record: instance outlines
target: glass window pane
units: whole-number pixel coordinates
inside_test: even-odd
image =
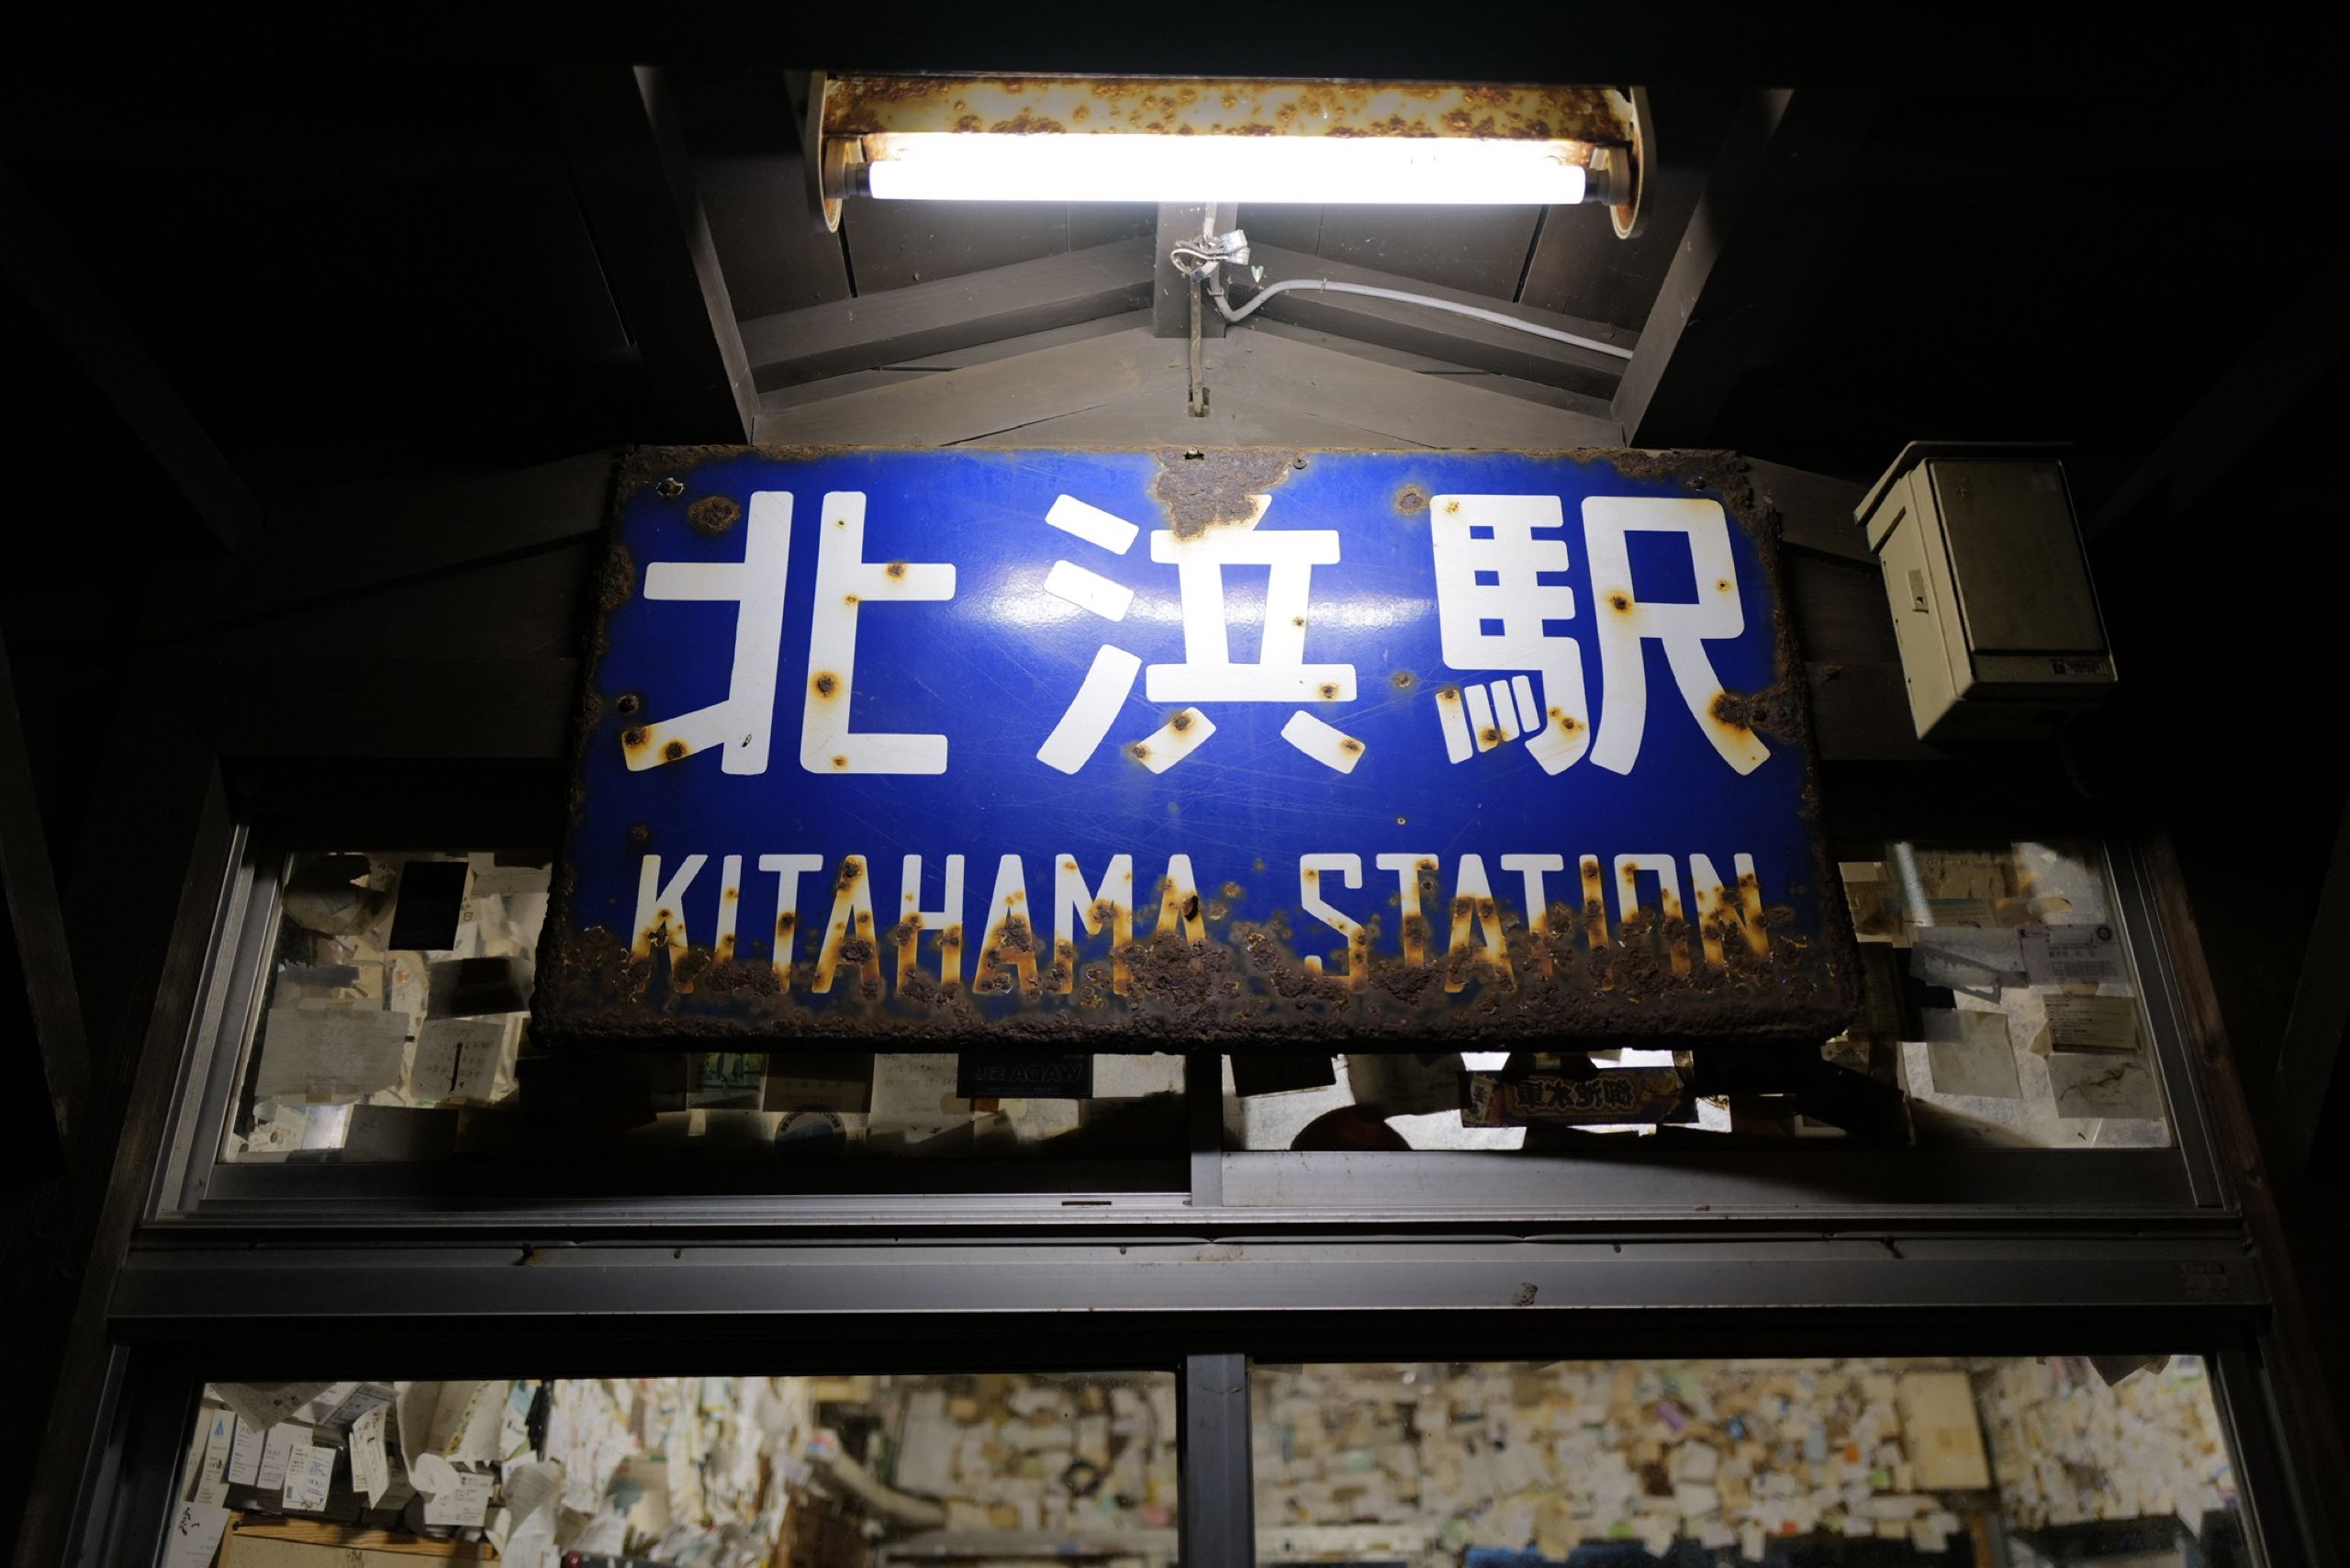
[[[2093,1362],[2079,1358],[1762,1360],[1258,1366],[1252,1375],[1257,1548],[1261,1562],[1398,1562],[1521,1568],[1540,1564],[1908,1562],[2033,1564],[2122,1558],[2135,1564],[2244,1562],[2234,1476],[2201,1361],[2177,1356]]]
[[[570,1553],[728,1568],[804,1563],[836,1568],[908,1562],[1013,1562],[1049,1558],[1142,1567],[1173,1562],[1177,1490],[1175,1379],[1168,1372],[893,1376],[625,1378],[207,1385],[178,1491],[174,1529],[227,1530],[229,1563],[268,1561],[270,1541],[399,1551],[486,1541],[510,1568],[556,1568]]]
[[[1686,1148],[1741,1146],[2126,1148],[2166,1147],[2172,1139],[2153,1039],[2135,986],[2101,849],[2093,843],[1923,844],[1901,841],[1840,845],[1841,875],[1860,940],[1862,1014],[1851,1030],[1816,1048],[1784,1050],[1729,1043],[1691,1050],[1624,1046],[1583,1050],[1226,1058],[1223,1116],[1227,1148],[1248,1150],[1415,1149],[1566,1151],[1608,1140]]]
[[[1181,1057],[1081,1055],[1022,1061],[1002,1082],[976,1079],[980,1065],[952,1055],[851,1052],[554,1052],[534,1047],[528,1018],[533,960],[552,877],[548,860],[476,854],[299,854],[288,859],[274,952],[218,1158],[225,1162],[370,1163],[604,1151],[630,1159],[797,1160],[849,1158],[1127,1159],[1180,1156],[1186,1148]]]

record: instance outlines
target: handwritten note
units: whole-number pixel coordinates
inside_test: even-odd
[[[326,1383],[213,1383],[208,1391],[218,1397],[245,1424],[263,1429],[293,1417],[297,1410],[333,1385]]]
[[[2005,1015],[1997,1012],[1930,1010],[1925,1015],[1930,1077],[1936,1094],[2013,1098],[2022,1093]]]
[[[2157,1119],[2164,1114],[2158,1082],[2137,1058],[2109,1054],[2096,1055],[2056,1052],[2047,1058],[2048,1071],[2060,1118],[2119,1117]]]
[[[489,1102],[509,1029],[507,1018],[494,1017],[431,1019],[420,1025],[410,1079],[410,1092],[419,1099]]]
[[[227,1522],[229,1511],[225,1506],[187,1502],[175,1509],[167,1535],[162,1568],[208,1568],[217,1553]]]
[[[321,1511],[326,1507],[338,1450],[332,1447],[297,1439],[289,1449],[283,1491],[283,1506],[289,1511]]]
[[[263,1428],[239,1418],[236,1423],[232,1447],[226,1474],[227,1481],[232,1484],[257,1485],[266,1428]]]
[[[235,1417],[227,1411],[215,1409],[206,1412],[207,1428],[204,1443],[197,1467],[194,1500],[207,1505],[219,1505],[224,1501],[228,1484],[225,1475],[236,1424]]]
[[[2073,925],[2069,926],[2026,926],[2020,931],[2020,952],[2028,978],[2034,985],[2074,982],[2126,982],[2129,977],[2126,961],[2115,929],[2109,925]]]
[[[526,1461],[504,1468],[503,1494],[511,1526],[520,1526],[562,1495],[565,1475],[564,1466],[551,1461]]]
[[[408,1015],[369,1007],[272,1010],[266,1015],[254,1092],[261,1098],[290,1097],[329,1101],[354,1099],[399,1085]],[[306,1400],[327,1385],[310,1385]]]
[[[297,1442],[308,1442],[308,1429],[290,1423],[282,1423],[270,1428],[265,1438],[255,1484],[263,1491],[275,1491],[282,1488],[293,1448]]]
[[[491,1493],[491,1476],[485,1472],[465,1471],[454,1473],[453,1484],[427,1497],[424,1515],[426,1524],[476,1528],[484,1524]]]
[[[2043,998],[2047,1025],[2044,1040],[2050,1049],[2134,1053],[2139,1046],[2137,1002],[2128,997],[2051,994]]]
[[[384,1434],[384,1413],[380,1406],[359,1416],[351,1428],[350,1454],[354,1486],[365,1493],[371,1508],[378,1506],[390,1483]]]

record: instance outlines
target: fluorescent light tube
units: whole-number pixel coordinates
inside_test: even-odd
[[[869,196],[884,199],[1180,202],[1183,201],[1532,205],[1575,205],[1584,195],[1588,150],[1578,143],[1494,138],[1329,136],[1164,136],[1133,133],[884,132],[863,137]]]

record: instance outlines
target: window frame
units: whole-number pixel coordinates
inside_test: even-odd
[[[771,1375],[1014,1371],[1171,1372],[1177,1385],[1178,1551],[1185,1568],[1235,1568],[1256,1562],[1251,1372],[1257,1364],[1335,1363],[1429,1359],[1403,1353],[1415,1330],[1373,1323],[1306,1335],[1259,1317],[1134,1337],[1096,1327],[993,1355],[941,1361],[935,1350],[792,1358],[759,1371]],[[207,1347],[194,1339],[146,1345],[116,1355],[105,1421],[89,1456],[70,1560],[88,1568],[153,1568],[160,1555],[205,1381],[229,1375],[352,1371],[321,1361],[316,1345],[286,1356],[248,1338]],[[2241,1323],[2218,1323],[2163,1345],[2204,1358],[2216,1414],[2231,1455],[2245,1535],[2255,1561],[2270,1568],[2312,1563],[2311,1521],[2281,1458],[2277,1404],[2253,1334]],[[1852,1327],[1787,1329],[1766,1337],[1768,1348],[1724,1347],[1733,1356],[2072,1355],[2150,1342],[2063,1331],[2058,1348],[2029,1324],[1977,1325],[1955,1350],[1950,1326],[1877,1327],[1855,1346]],[[475,1334],[453,1342],[408,1342],[365,1352],[371,1372],[398,1376],[499,1375],[498,1341]],[[645,1374],[644,1351],[606,1335],[562,1344],[533,1376]],[[1558,1360],[1546,1323],[1481,1336],[1471,1360],[1491,1362]],[[1651,1327],[1575,1345],[1573,1360],[1600,1361],[1687,1353]],[[745,1346],[725,1338],[664,1360],[664,1375],[743,1372]]]
[[[2183,1035],[2177,986],[2138,846],[2097,838],[2172,1131],[2168,1147],[2144,1149],[1799,1149],[1503,1151],[1304,1153],[1225,1148],[1219,1103],[1202,1107],[1206,1056],[1191,1071],[1192,1137],[1186,1152],[1125,1160],[991,1159],[711,1162],[708,1170],[631,1161],[621,1182],[551,1179],[520,1160],[355,1165],[323,1162],[226,1164],[217,1158],[274,952],[281,867],[297,848],[349,847],[358,835],[260,832],[244,823],[174,1101],[173,1132],[144,1211],[151,1225],[255,1228],[398,1225],[404,1213],[430,1210],[442,1226],[492,1229],[513,1223],[700,1226],[712,1221],[798,1226],[1036,1222],[1084,1208],[1188,1224],[1212,1210],[1240,1225],[1294,1216],[1375,1223],[1444,1214],[1510,1214],[1552,1226],[1656,1222],[1700,1215],[1745,1219],[1931,1218],[2001,1223],[2073,1216],[2162,1218],[2232,1212],[2234,1200],[2213,1154],[2212,1131]],[[485,1176],[523,1181],[523,1194],[487,1204],[467,1201]],[[378,847],[411,847],[422,840],[412,828]],[[728,1187],[721,1178],[751,1175],[757,1185]]]
[[[2183,980],[2155,912],[2146,856],[2132,843],[2109,848],[2109,867],[2173,1119],[2172,1160],[2189,1202],[2129,1203],[2126,1192],[2068,1191],[2062,1203],[2023,1204],[1978,1181],[1961,1201],[1528,1205],[1528,1194],[1484,1185],[1496,1203],[1463,1204],[1423,1154],[1387,1157],[1418,1191],[1371,1206],[1251,1203],[1255,1182],[1345,1175],[1353,1158],[1223,1150],[1220,1098],[1192,1078],[1189,1190],[1073,1206],[1067,1193],[806,1195],[506,1207],[454,1215],[403,1198],[274,1204],[205,1200],[186,1217],[160,1208],[197,1148],[185,1112],[208,1091],[221,1020],[238,1002],[223,969],[271,939],[249,896],[264,843],[428,848],[546,845],[550,770],[512,769],[503,788],[458,802],[395,765],[337,799],[268,772],[234,815],[216,781],[173,937],[172,974],[149,1035],[110,1219],[126,1239],[94,1281],[103,1364],[73,1431],[45,1468],[77,1502],[69,1562],[151,1562],[201,1376],[274,1375],[357,1364],[454,1376],[529,1357],[546,1372],[643,1367],[647,1317],[698,1345],[708,1371],[774,1364],[777,1348],[833,1337],[859,1347],[823,1364],[871,1370],[877,1346],[917,1345],[939,1371],[942,1314],[992,1360],[1137,1365],[1143,1357],[1393,1360],[1473,1331],[1481,1360],[1685,1353],[1696,1343],[1742,1353],[2061,1353],[2165,1345],[2210,1355],[2248,1508],[2272,1564],[2322,1561],[2305,1460],[2282,1436],[2295,1393],[2269,1377],[2273,1303],[2232,1189],[2216,1164],[2199,1069],[2180,1035]],[[2123,1177],[2145,1151],[1986,1150],[2019,1171],[2065,1159]],[[1898,826],[1914,837],[1961,836],[1986,824],[1932,812]],[[1185,1449],[1185,1514],[1206,1499]],[[1767,1155],[1758,1182],[1799,1189]],[[345,782],[370,770],[345,761],[323,772]],[[822,1301],[795,1297],[810,1279],[827,1282]]]

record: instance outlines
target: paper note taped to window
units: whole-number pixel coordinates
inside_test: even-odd
[[[1925,1016],[1930,1079],[1936,1094],[1976,1097],[2018,1098],[2022,1092],[2004,1014],[1978,1011],[1946,1012],[1930,1011]]]
[[[2031,984],[2095,983],[2123,983],[2130,978],[2115,929],[2109,924],[2056,926],[2025,926],[2019,931],[2025,975]]]
[[[2158,1083],[2140,1059],[2107,1053],[2091,1054],[2057,1052],[2047,1058],[2049,1076],[2060,1119],[2114,1117],[2158,1120],[2164,1113]]]
[[[399,1086],[410,1018],[405,1014],[362,1008],[274,1009],[266,1014],[255,1089],[256,1097],[337,1101],[352,1100]]]
[[[2042,997],[2047,1025],[2040,1042],[2048,1050],[2134,1053],[2139,1045],[2137,1001],[2129,997],[2049,994]]]
[[[334,1385],[327,1383],[229,1383],[210,1384],[210,1392],[229,1406],[246,1426],[263,1430],[287,1420],[319,1395]]]
[[[454,1100],[486,1103],[490,1101],[509,1026],[506,1016],[427,1020],[419,1028],[409,1091],[415,1099],[436,1102]]]

